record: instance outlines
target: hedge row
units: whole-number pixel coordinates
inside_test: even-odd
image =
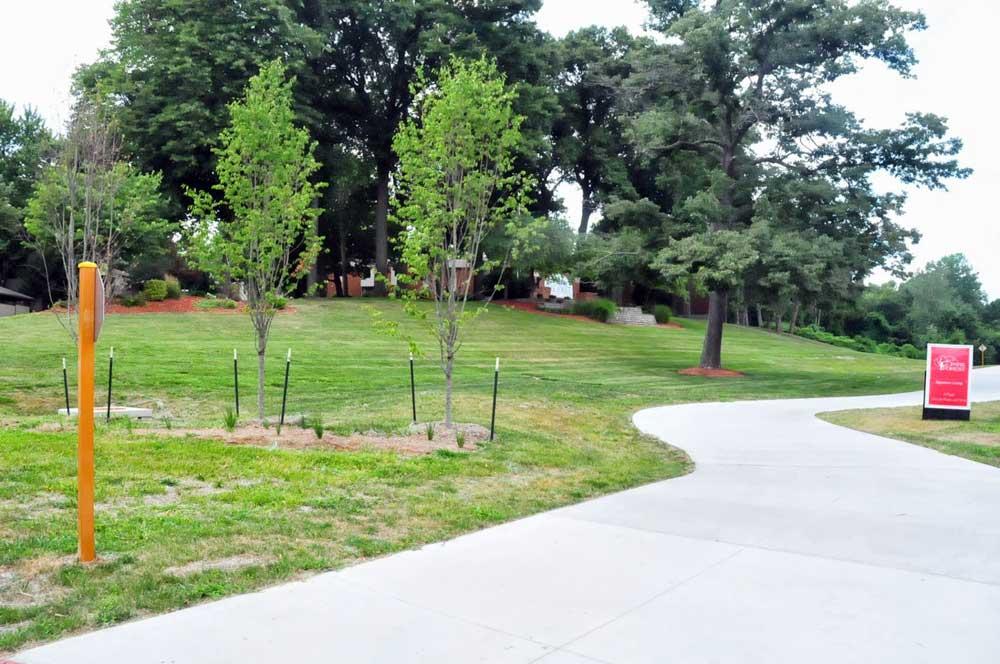
[[[800,328],[795,332],[798,336],[860,352],[873,353],[903,357],[914,359],[924,359],[925,351],[918,348],[911,344],[898,345],[893,343],[880,343],[860,335],[853,337],[840,336],[833,334],[814,326]]]

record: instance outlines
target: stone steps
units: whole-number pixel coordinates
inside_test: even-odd
[[[641,326],[655,326],[656,322],[655,317],[650,314],[644,313],[640,307],[619,307],[614,318],[611,322],[617,324]]]

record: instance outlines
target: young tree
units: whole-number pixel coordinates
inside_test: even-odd
[[[123,160],[120,135],[105,106],[98,101],[85,96],[76,101],[58,163],[47,169],[37,184],[28,206],[25,223],[32,245],[41,255],[58,254],[65,279],[66,307],[58,318],[72,338],[76,341],[77,266],[80,261],[95,262],[102,268],[106,298],[110,301],[116,294],[119,282],[112,272],[125,266],[129,252],[167,241],[168,225],[161,217],[160,174],[140,173],[135,167]],[[52,290],[50,269],[46,266],[50,297]]]
[[[736,0],[647,0],[654,25],[668,37],[657,49],[651,49],[632,81],[632,100],[638,106],[634,135],[637,146],[652,153],[694,152],[715,162],[712,184],[696,195],[699,204],[711,208],[698,240],[691,240],[714,265],[694,264],[680,254],[663,254],[711,278],[710,314],[701,360],[702,368],[720,368],[723,328],[732,281],[726,277],[738,256],[727,256],[722,245],[743,246],[732,234],[745,235],[754,215],[754,203],[763,186],[762,176],[769,167],[803,177],[825,176],[844,188],[866,183],[872,172],[882,169],[905,183],[940,188],[948,178],[967,175],[954,160],[962,142],[947,136],[946,121],[933,115],[911,114],[902,129],[869,130],[847,109],[834,103],[826,91],[829,83],[856,70],[863,59],[877,59],[904,76],[910,75],[916,59],[906,39],[907,31],[924,29],[924,15],[899,9],[882,0],[798,0],[791,2]],[[711,236],[725,233],[725,241],[717,244]]]
[[[221,147],[216,151],[218,184],[212,187],[222,195],[219,202],[208,192],[190,190],[192,220],[187,229],[188,248],[196,264],[217,277],[241,281],[245,287],[248,309],[256,335],[258,359],[257,416],[264,418],[265,357],[270,328],[279,302],[309,272],[322,244],[313,227],[321,210],[313,204],[324,185],[309,182],[320,166],[313,155],[315,146],[306,130],[295,126],[292,98],[294,79],[286,80],[284,67],[278,60],[265,65],[250,81],[243,98],[229,105],[231,124],[220,135]]]
[[[408,268],[407,282],[418,285],[419,291],[406,291],[408,311],[420,317],[425,313],[415,305],[420,295],[428,295],[434,303],[432,330],[439,345],[440,361],[446,383],[445,406],[445,426],[452,426],[452,382],[455,357],[461,346],[463,325],[473,313],[465,310],[477,273],[494,269],[504,261],[483,255],[482,244],[489,232],[504,226],[510,235],[519,234],[515,224],[525,216],[531,182],[525,174],[514,169],[513,161],[521,139],[520,126],[523,119],[513,111],[514,91],[505,84],[494,63],[485,59],[470,61],[454,59],[440,70],[437,83],[429,88],[423,80],[418,101],[418,118],[403,124],[392,143],[400,162],[397,180],[399,193],[394,204],[396,218],[406,227],[399,237],[403,259]]]

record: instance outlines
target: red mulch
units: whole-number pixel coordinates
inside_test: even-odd
[[[679,375],[692,376],[697,376],[717,378],[724,378],[745,377],[744,373],[736,371],[724,369],[708,369],[697,367],[693,367],[678,371]]]
[[[151,301],[142,306],[128,307],[118,303],[112,304],[106,308],[107,313],[124,314],[169,313],[189,313],[198,312],[221,313],[241,313],[245,307],[243,303],[238,304],[236,309],[212,308],[198,308],[195,303],[205,298],[187,295],[175,300]]]

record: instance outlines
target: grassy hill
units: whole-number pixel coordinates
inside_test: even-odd
[[[86,567],[75,564],[75,434],[53,412],[62,405],[61,357],[76,363],[68,337],[49,313],[0,319],[3,359],[0,363],[0,654],[31,642],[259,587],[309,571],[330,569],[594,496],[685,473],[691,466],[683,454],[640,436],[630,425],[630,413],[643,406],[694,401],[862,394],[920,389],[921,362],[864,354],[755,330],[727,329],[725,363],[746,377],[721,379],[680,376],[676,371],[697,364],[704,324],[683,320],[682,329],[618,327],[493,307],[475,322],[458,359],[456,419],[488,425],[493,359],[499,355],[502,368],[497,441],[471,453],[444,451],[414,458],[384,451],[292,450],[234,446],[215,441],[134,434],[120,424],[99,427],[97,444],[98,564]],[[294,348],[288,411],[316,416],[336,431],[396,430],[410,422],[407,345],[372,331],[371,306],[416,334],[427,354],[417,365],[419,420],[440,419],[443,383],[430,340],[390,302],[300,301],[275,321],[268,364],[268,412],[278,413],[285,348]],[[115,404],[152,405],[167,418],[159,426],[221,425],[223,412],[232,400],[232,348],[239,348],[244,416],[252,411],[255,374],[252,331],[246,316],[228,313],[114,315],[107,320],[98,352],[116,351]],[[107,365],[98,362],[98,385]]]

